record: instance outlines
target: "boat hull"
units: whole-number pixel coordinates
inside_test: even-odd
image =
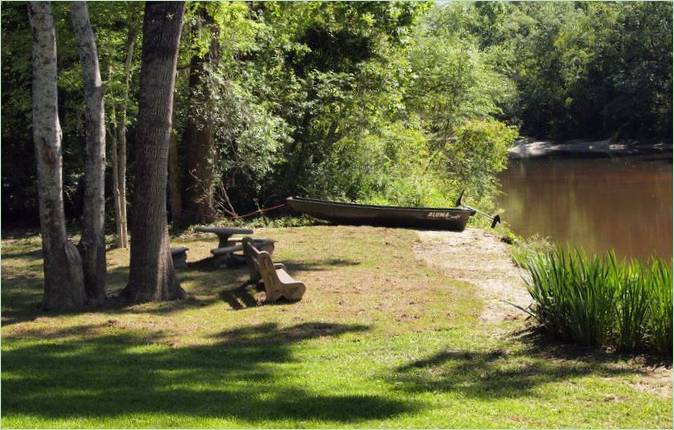
[[[337,224],[382,226],[391,227],[416,228],[438,230],[463,231],[469,218],[475,214],[475,210],[460,208],[414,208],[352,204],[294,197],[288,197],[287,204],[293,211],[305,214]]]

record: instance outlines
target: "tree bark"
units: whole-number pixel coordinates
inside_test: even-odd
[[[185,294],[176,276],[170,253],[170,244],[167,227],[167,169],[169,142],[172,124],[173,95],[184,4],[180,2],[148,2],[145,6],[140,83],[140,101],[136,133],[135,156],[135,175],[137,186],[134,196],[133,219],[131,226],[131,256],[129,282],[120,295],[132,302],[159,301],[183,298]]]
[[[105,116],[103,98],[104,93],[100,71],[96,43],[90,22],[86,2],[74,1],[71,4],[71,19],[75,35],[78,41],[83,78],[85,97],[86,144],[82,235],[80,246],[82,252],[83,270],[85,289],[89,303],[94,304],[102,304],[106,298],[105,288],[106,266],[104,220],[105,216],[105,162],[106,158],[105,125]]]
[[[36,155],[38,179],[38,194],[42,243],[44,278],[44,293],[42,305],[43,310],[63,310],[81,307],[86,300],[83,278],[81,257],[75,246],[67,240],[63,203],[62,178],[61,130],[58,115],[57,72],[57,61],[55,32],[50,2],[31,2],[28,9],[33,41],[33,84],[32,89],[33,135]]]
[[[184,178],[185,182],[184,214],[186,223],[209,223],[215,220],[217,213],[215,206],[215,179],[216,172],[215,165],[216,149],[211,123],[206,119],[189,115],[184,136],[185,147],[190,149],[185,154],[185,164],[187,173]],[[210,100],[210,91],[204,78],[208,71],[205,65],[217,63],[219,56],[218,32],[212,18],[208,13],[205,6],[200,5],[200,17],[212,33],[210,48],[206,55],[194,55],[191,60],[189,84],[192,102],[209,104]],[[198,97],[194,93],[197,88],[203,90],[198,93],[204,96]]]

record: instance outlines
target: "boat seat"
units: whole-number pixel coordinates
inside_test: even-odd
[[[284,298],[290,301],[297,301],[301,299],[306,290],[306,286],[301,282],[294,279],[286,270],[285,265],[273,262],[269,253],[265,251],[261,251],[255,247],[253,239],[247,237],[242,240],[244,253],[251,277],[251,283],[257,284],[262,281],[268,302],[275,302],[280,298]]]

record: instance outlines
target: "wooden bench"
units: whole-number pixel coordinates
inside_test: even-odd
[[[251,277],[251,282],[257,284],[261,281],[263,282],[266,294],[266,298],[268,302],[274,302],[282,297],[291,301],[297,301],[301,299],[306,289],[305,285],[291,277],[286,270],[283,264],[273,262],[269,253],[265,251],[258,250],[254,245],[253,239],[249,238],[244,238],[242,242],[244,253],[249,269]]]
[[[174,268],[187,268],[187,252],[189,248],[185,247],[177,247],[175,248],[171,248],[171,254],[173,262]]]

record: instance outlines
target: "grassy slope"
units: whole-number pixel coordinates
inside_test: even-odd
[[[195,297],[178,303],[144,305],[57,316],[34,313],[41,294],[41,263],[37,237],[2,242],[2,410],[4,427],[206,427],[551,427],[672,427],[672,399],[635,389],[641,370],[615,356],[596,354],[564,354],[564,348],[538,345],[511,335],[523,326],[520,320],[494,326],[478,323],[481,305],[470,285],[447,280],[415,259],[411,248],[417,234],[402,230],[321,226],[258,230],[260,236],[278,239],[275,261],[285,261],[290,271],[309,286],[304,300],[295,304],[256,306],[263,294],[253,291],[226,292],[246,280],[245,270],[210,270],[207,265],[182,271],[183,286]],[[120,249],[109,252],[109,290],[118,291],[125,283],[128,254]],[[191,236],[173,242],[188,245],[190,262],[207,257],[215,238]]]

